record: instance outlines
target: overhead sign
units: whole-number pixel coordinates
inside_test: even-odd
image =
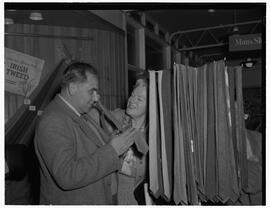
[[[44,60],[25,54],[5,47],[5,90],[9,92],[25,96],[25,97],[29,97],[30,95],[38,85],[40,80],[44,64]]]
[[[247,35],[234,35],[229,37],[229,51],[242,51],[257,50],[261,49],[262,41],[261,34],[249,34]]]

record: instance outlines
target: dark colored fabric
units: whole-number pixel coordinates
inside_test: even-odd
[[[169,201],[171,200],[172,192],[172,155],[173,151],[172,150],[173,146],[172,142],[172,127],[173,129],[172,122],[172,105],[171,98],[172,100],[171,89],[171,81],[172,83],[171,71],[167,70],[163,70],[165,71],[162,71],[162,76],[160,89],[161,89],[161,100],[163,109],[164,127],[163,125],[164,130],[165,150],[166,151],[164,156],[166,157],[167,162],[166,166],[167,176],[166,176],[168,181],[166,181],[167,189],[166,194],[164,191],[164,196],[165,200]],[[165,176],[163,174],[163,180],[165,180]],[[165,188],[165,183],[164,186]]]
[[[234,201],[238,198],[238,190],[233,190],[233,185],[237,183],[235,168],[233,151],[231,151],[233,148],[231,142],[231,137],[229,125],[229,120],[228,101],[226,97],[225,71],[224,62],[217,62],[217,66],[215,72],[215,76],[214,80],[216,80],[216,87],[215,85],[216,92],[215,96],[217,97],[217,101],[216,110],[217,108],[216,121],[217,124],[216,129],[217,153],[218,175],[218,196],[220,199],[220,201],[224,203],[230,199]]]
[[[14,180],[5,180],[5,205],[31,205],[32,201],[31,192],[31,187],[29,182],[28,177],[24,177],[24,178],[18,181]]]
[[[248,184],[248,178],[247,159],[246,144],[246,140],[245,138],[246,136],[244,120],[243,100],[242,89],[242,69],[243,68],[240,67],[236,68],[236,88],[237,108],[237,112],[238,118],[237,116],[238,122],[237,120],[238,128],[238,133],[239,153],[239,160],[240,172],[241,178],[240,176],[241,183],[241,187],[244,191],[247,188]]]
[[[257,159],[258,159],[258,162],[262,162],[262,134],[260,132],[251,130],[247,130],[247,138],[250,144],[252,152]]]
[[[191,168],[189,164],[190,162],[190,153],[189,155],[190,147],[190,142],[188,139],[188,129],[187,129],[189,125],[187,118],[187,110],[186,101],[187,97],[186,94],[187,92],[185,88],[186,88],[184,81],[186,79],[185,74],[185,66],[181,65],[180,66],[178,80],[179,78],[179,88],[178,86],[179,91],[180,103],[180,108],[181,122],[183,126],[182,131],[183,129],[183,139],[185,160],[186,178],[186,191],[188,203],[192,202],[191,201],[191,191],[190,187],[191,181]]]
[[[207,69],[206,64],[203,69],[203,86],[204,90],[203,103],[204,103],[203,110],[203,141],[204,150],[203,161],[204,159],[203,163],[204,183],[204,190],[203,195],[205,196],[206,174],[207,151],[208,153],[207,144],[207,134],[208,118],[208,114],[207,107],[208,109],[207,101],[208,103],[207,84]],[[204,200],[206,200],[205,198],[204,196]]]
[[[228,137],[228,129],[226,124],[225,119],[227,115],[225,113],[226,101],[224,97],[224,93],[223,90],[224,86],[222,80],[222,71],[220,67],[217,62],[216,68],[214,70],[214,79],[215,99],[216,101],[215,106],[216,112],[215,116],[216,124],[216,135],[217,153],[216,157],[218,166],[217,165],[218,171],[217,169],[218,179],[218,192],[217,194],[221,202],[227,201],[229,196],[229,182],[228,177],[229,179],[230,174],[226,157],[229,157],[228,152],[228,147],[226,143],[226,142],[229,138]]]
[[[224,76],[223,81],[223,85],[225,86],[224,91],[226,105],[225,110],[225,120],[226,125],[228,129],[228,140],[226,141],[228,146],[228,155],[227,159],[229,164],[230,174],[229,182],[230,184],[230,192],[229,199],[233,201],[236,201],[239,197],[239,193],[238,180],[236,162],[235,154],[233,145],[233,140],[232,125],[231,104],[230,99],[231,101],[229,90],[229,79],[228,68],[224,67],[222,74]]]
[[[25,177],[27,170],[27,160],[28,150],[26,146],[22,144],[14,144],[12,145],[6,145],[5,148],[5,161],[7,162],[9,170],[5,177],[8,180],[20,180]]]
[[[198,164],[199,164],[198,168],[200,175],[199,174],[200,179],[198,185],[199,197],[201,200],[205,200],[204,193],[205,193],[204,186],[204,153],[205,149],[204,144],[204,106],[205,104],[203,99],[204,99],[206,95],[204,90],[205,86],[203,74],[204,73],[204,69],[203,67],[196,70],[197,77],[196,80],[196,86],[195,86],[197,98],[195,102],[196,111],[195,116],[196,116],[197,136],[197,142],[196,147]]]
[[[104,130],[109,136],[111,133],[107,126],[107,121],[106,121],[104,113],[102,112],[100,116],[100,124],[103,130]]]
[[[229,85],[230,102],[231,118],[232,125],[231,129],[232,135],[232,140],[234,153],[235,159],[235,163],[237,175],[237,184],[241,183],[240,182],[238,174],[239,168],[239,153],[237,140],[236,133],[236,112],[235,105],[236,99],[235,80],[235,69],[231,67],[228,67]]]
[[[101,136],[102,138],[102,145],[106,144],[107,143],[111,140],[111,136],[110,138],[109,134],[107,134],[105,130],[102,130],[104,129],[100,127],[99,124],[98,124],[93,120],[95,119],[92,119],[90,115],[86,114],[83,115],[83,116],[86,121],[87,121],[96,128],[96,129]]]
[[[190,118],[190,111],[189,100],[188,85],[187,81],[188,79],[187,70],[189,69],[184,66],[180,66],[180,76],[181,78],[180,83],[183,85],[180,87],[181,91],[181,112],[183,120],[182,123],[184,126],[183,131],[184,129],[184,140],[185,152],[186,158],[185,156],[186,161],[185,166],[186,164],[187,182],[187,188],[188,200],[190,204],[198,204],[198,198],[197,194],[195,178],[194,169],[193,156],[191,143],[192,135],[190,123],[191,123]]]
[[[145,205],[145,201],[144,188],[144,184],[146,181],[145,179],[143,182],[138,185],[134,191],[134,196],[139,206],[140,205]]]
[[[142,137],[142,133],[141,132],[137,132],[134,136],[135,137],[134,140],[136,147],[139,152],[144,155],[148,152],[149,148],[147,143],[145,137]]]
[[[245,134],[243,110],[242,83],[241,72],[231,68],[227,69],[223,60],[208,64],[198,68],[180,65],[175,65],[174,74],[179,69],[179,77],[175,76],[173,82],[176,82],[173,87],[180,85],[174,91],[174,111],[180,111],[174,113],[174,127],[181,125],[174,133],[174,151],[180,151],[179,153],[174,152],[174,181],[174,201],[177,203],[181,201],[180,188],[185,180],[175,173],[185,170],[186,175],[186,186],[182,192],[186,190],[188,203],[194,205],[198,203],[198,196],[201,201],[214,204],[227,203],[235,203],[239,198],[242,188],[246,191],[247,174],[250,174],[247,167],[247,162],[246,143],[244,139]],[[181,157],[178,138],[181,138],[181,130],[183,137],[183,157]],[[185,169],[179,165],[180,159],[185,161],[184,163]],[[176,117],[180,118],[179,122]]]
[[[112,204],[111,183],[111,174],[120,168],[120,161],[115,151],[111,145],[102,145],[97,136],[92,130],[83,118],[78,116],[57,96],[49,105],[45,110],[37,126],[35,140],[35,149],[40,165],[40,177],[41,181],[40,190],[40,204],[77,204],[93,205],[104,204]]]
[[[255,194],[259,192],[262,192],[262,167],[260,162],[250,161],[248,161],[248,186],[245,191],[247,193]]]
[[[155,82],[157,90],[156,98],[157,102],[157,113],[156,117],[157,123],[158,125],[156,130],[157,132],[157,147],[156,145],[157,151],[157,166],[158,176],[159,188],[156,193],[153,193],[156,199],[157,198],[164,193],[163,181],[162,172],[162,161],[161,144],[161,134],[160,117],[160,110],[159,106],[160,106],[158,90],[157,74],[155,72],[155,78],[156,82]]]
[[[214,105],[215,107],[214,100],[214,67],[212,62],[208,67],[207,72],[207,110],[208,114],[207,119],[207,143],[206,164],[206,172],[205,191],[206,197],[210,200],[214,201],[214,198],[217,190],[216,189],[216,185],[217,181],[216,174],[217,167],[216,166],[216,151],[215,130],[215,111]]]
[[[174,182],[174,192],[173,196],[175,204],[180,204],[178,203],[186,204],[188,203],[187,199],[186,186],[186,176],[185,159],[184,148],[183,133],[180,112],[180,94],[179,65],[174,65],[173,74],[173,103],[174,107],[173,111],[174,131]]]

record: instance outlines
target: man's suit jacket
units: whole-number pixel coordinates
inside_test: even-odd
[[[37,126],[35,138],[35,150],[40,163],[40,204],[73,204],[78,205],[82,204],[95,205],[104,205],[112,203],[111,188],[111,173],[121,168],[121,165],[117,153],[110,144],[102,145],[96,134],[98,131],[93,131],[86,122],[73,111],[61,100],[58,95],[54,99],[45,110]]]

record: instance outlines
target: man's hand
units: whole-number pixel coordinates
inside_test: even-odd
[[[116,151],[118,155],[119,156],[123,154],[133,143],[134,141],[134,137],[133,137],[137,130],[133,128],[129,128],[124,132],[117,136],[113,137],[110,143]]]

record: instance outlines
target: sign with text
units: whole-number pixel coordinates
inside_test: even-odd
[[[262,41],[261,34],[249,34],[247,35],[234,35],[229,37],[229,51],[242,51],[257,50],[261,49]]]
[[[40,80],[44,64],[44,60],[25,54],[5,47],[5,90],[9,92],[25,96],[25,97],[29,97],[30,95],[38,85]]]

